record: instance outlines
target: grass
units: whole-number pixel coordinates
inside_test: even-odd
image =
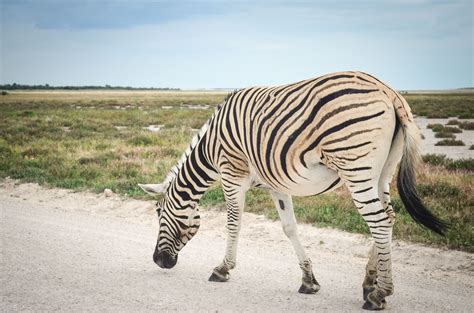
[[[474,122],[466,121],[462,121],[455,119],[453,120],[449,120],[447,124],[448,125],[456,125],[460,127],[461,129],[468,130],[474,130]]]
[[[138,182],[152,183],[160,182],[169,169],[177,160],[193,134],[211,115],[215,105],[224,99],[225,92],[128,91],[28,92],[13,91],[0,98],[0,177],[9,177],[26,182],[35,182],[49,186],[101,192],[108,187],[115,192],[133,197],[151,199],[136,187]],[[433,211],[453,225],[446,238],[439,237],[416,225],[405,211],[395,191],[393,203],[398,215],[394,233],[395,238],[439,245],[474,252],[473,225],[473,176],[474,167],[472,159],[454,161],[442,156],[425,156],[426,165],[420,170],[419,191]],[[342,189],[334,193],[315,197],[294,198],[297,220],[323,227],[333,227],[352,232],[368,233],[368,228],[357,212],[346,190]],[[408,95],[408,100],[417,115],[434,114],[438,117],[458,116],[472,118],[473,104],[472,95]],[[251,190],[247,196],[247,211],[263,214],[272,219],[278,218],[268,193],[260,190]],[[200,204],[209,207],[224,207],[223,191],[216,185],[207,192]],[[187,106],[192,104],[207,104],[210,108],[202,110],[191,110]],[[155,133],[143,128],[151,125],[165,125],[160,131]],[[464,122],[457,119],[459,126]]]
[[[444,155],[436,154],[428,154],[423,156],[423,162],[430,165],[439,167],[439,166],[449,170],[464,170],[474,172],[474,159],[472,158],[455,160],[448,158]]]
[[[460,119],[470,119],[474,118],[474,94],[472,93],[433,94],[409,94],[411,93],[403,95],[409,104],[412,110],[416,115],[431,118],[443,118],[456,117]]]
[[[455,139],[456,137],[453,133],[449,132],[442,131],[435,133],[435,138],[444,138]]]
[[[427,127],[429,129],[436,133],[442,132],[443,133],[450,133],[452,134],[457,133],[461,133],[462,131],[461,129],[457,127],[448,126],[444,126],[441,124],[437,123],[435,124],[428,124]]]
[[[440,141],[435,144],[437,146],[464,146],[465,144],[462,140],[458,140],[447,138],[449,139],[444,139]]]

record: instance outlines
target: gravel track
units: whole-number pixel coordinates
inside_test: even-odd
[[[1,237],[1,263],[0,267],[2,311],[158,311],[284,311],[353,312],[362,311],[362,283],[367,253],[371,242],[365,236],[350,234],[330,229],[318,229],[305,224],[300,226],[301,239],[313,263],[315,274],[322,287],[316,295],[302,295],[297,293],[301,276],[296,257],[279,224],[253,214],[244,214],[237,268],[231,273],[232,277],[228,283],[215,283],[207,281],[213,267],[217,265],[223,256],[225,244],[225,214],[216,210],[203,210],[200,231],[181,253],[176,267],[171,270],[160,269],[152,261],[157,229],[152,203],[143,201],[56,189],[46,189],[34,184],[16,185],[14,181],[6,180],[0,183]],[[395,294],[389,298],[387,311],[406,312],[470,312],[474,306],[474,259],[472,254],[438,249],[395,241],[393,252]]]

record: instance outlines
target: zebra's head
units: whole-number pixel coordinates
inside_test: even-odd
[[[178,253],[197,232],[200,225],[200,220],[199,211],[195,203],[189,204],[183,207],[176,207],[176,202],[171,201],[166,190],[162,184],[154,184],[142,185],[138,185],[146,192],[153,195],[164,193],[164,197],[159,200],[156,204],[156,210],[159,222],[159,228],[157,242],[153,256],[154,262],[162,268],[170,269],[177,264]]]

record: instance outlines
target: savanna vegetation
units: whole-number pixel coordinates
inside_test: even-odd
[[[204,123],[214,110],[214,106],[224,100],[225,92],[149,91],[8,91],[0,100],[0,178],[10,177],[25,182],[35,182],[48,186],[101,192],[108,187],[118,194],[141,198],[149,198],[137,187],[137,183],[159,182],[179,157],[195,131]],[[404,210],[394,187],[393,204],[398,215],[394,233],[395,238],[439,245],[474,252],[474,187],[474,159],[452,160],[440,155],[429,155],[424,157],[425,163],[420,170],[418,192],[437,215],[452,224],[446,238],[439,237],[416,225]],[[315,197],[295,198],[295,210],[298,220],[319,226],[339,228],[351,232],[368,233],[368,229],[356,210],[345,188],[333,193]],[[405,95],[415,114],[431,117],[458,117],[448,127],[441,125],[449,134],[452,128],[468,129],[473,124],[462,119],[474,117],[474,94]],[[278,218],[270,198],[265,191],[253,190],[247,196],[247,211],[263,214],[272,219]],[[224,202],[221,190],[217,184],[209,190],[201,201],[201,205],[223,209]],[[148,130],[149,125],[160,125],[158,133]]]

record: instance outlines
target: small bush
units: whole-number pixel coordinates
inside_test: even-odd
[[[438,132],[442,130],[443,130],[444,126],[441,124],[437,123],[435,124],[429,124],[428,123],[427,128],[432,130],[434,132]]]
[[[460,125],[461,122],[459,120],[455,119],[456,120],[449,120],[446,125]]]
[[[466,144],[461,140],[449,139],[445,139],[436,143],[435,146],[463,146]]]
[[[435,138],[446,138],[455,139],[455,135],[453,133],[449,132],[447,132],[443,130],[444,131],[442,131],[435,133]]]
[[[445,126],[441,131],[445,132],[456,133],[462,133],[462,130],[460,128],[456,127]]]
[[[446,158],[446,155],[438,154],[426,154],[428,155],[423,155],[422,158],[423,162],[431,165],[438,166],[444,166],[449,159]]]
[[[456,197],[462,195],[462,191],[458,187],[445,182],[440,181],[430,184],[420,184],[417,186],[417,190],[422,197],[432,197],[439,198],[452,197]]]
[[[8,92],[7,91],[3,91],[2,90],[1,95],[4,96],[8,95]]]
[[[446,157],[445,155],[437,154],[428,154],[422,156],[423,162],[435,166],[442,166],[450,170],[463,170],[474,171],[474,159],[472,158],[454,160]]]
[[[459,125],[460,128],[466,130],[474,130],[474,122],[469,122],[465,121],[467,122],[461,122]]]
[[[147,136],[140,135],[130,139],[128,142],[132,145],[137,146],[148,146],[153,144],[153,139]]]
[[[470,150],[474,150],[474,145],[471,145],[469,149]]]
[[[469,159],[450,160],[445,166],[447,169],[454,170],[463,170],[474,171],[474,159],[472,158],[467,158]]]

